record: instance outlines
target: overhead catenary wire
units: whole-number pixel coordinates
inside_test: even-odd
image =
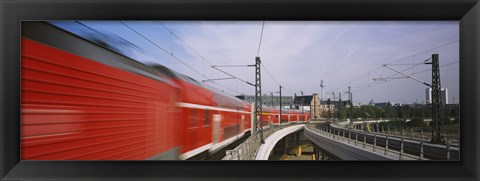
[[[385,83],[392,80],[387,80],[380,82],[373,82],[373,83],[362,86],[359,86],[355,87],[360,89],[358,89],[351,92],[353,92],[357,93],[363,90],[380,85]],[[455,61],[450,63],[449,63],[439,66],[440,68],[443,67],[449,66],[454,64],[459,63],[459,61]],[[421,71],[419,71],[408,75],[412,75],[421,73],[429,71],[431,71],[431,69],[425,69]],[[393,80],[397,80],[395,79],[391,79]],[[361,87],[363,87],[363,88],[359,88]]]
[[[455,40],[451,42],[450,42],[434,47],[430,49],[424,50],[420,52],[418,52],[414,54],[398,59],[385,63],[388,64],[402,60],[403,60],[410,57],[422,54],[428,52],[429,52],[436,49],[441,48],[445,46],[446,46],[450,45],[459,41],[460,40]]]
[[[236,76],[231,74],[219,69],[214,66],[210,66],[213,68],[223,73],[235,78],[236,79],[241,81],[252,86],[256,86],[255,85],[249,82],[239,78]]]
[[[192,47],[185,41],[177,35],[175,33],[162,23],[160,21],[161,26],[165,28],[168,31],[175,37],[179,40],[184,44],[198,56],[203,60],[208,62],[211,65],[213,65],[213,63],[211,63],[208,59],[203,56],[197,51]]]
[[[161,25],[175,37],[179,40],[191,50],[204,61],[208,62],[210,65],[211,66],[213,66],[213,63],[203,56],[191,46],[185,41],[176,34],[170,29],[162,23],[160,22]],[[224,88],[226,88],[225,86],[217,84],[218,83],[212,82],[215,84],[220,86]],[[233,91],[238,93],[240,92],[237,91]],[[242,94],[244,94],[245,93],[240,93]],[[231,90],[233,89],[228,89]],[[231,67],[233,67],[232,65]],[[214,67],[210,67],[212,68]]]
[[[156,43],[151,40],[128,25],[120,21],[121,25],[122,24],[131,30],[135,32],[135,33],[151,43],[168,54],[172,57],[174,58],[183,64],[188,67],[195,72],[203,77],[207,78],[207,79],[209,78],[205,77],[206,76],[195,69],[179,58],[174,55],[170,53],[165,49],[160,46]]]
[[[74,21],[77,23],[95,32],[99,34],[104,34],[100,32],[85,24],[79,21]]]
[[[390,64],[396,62],[398,62],[407,58],[411,57],[435,50],[455,43],[459,41],[460,40],[455,40],[450,42],[449,42],[432,48],[418,52],[402,58],[393,60],[386,63],[384,64]],[[350,85],[354,82],[360,79],[372,74],[374,72],[384,67],[381,65],[372,70],[352,80],[335,88],[336,89],[332,89],[329,91],[327,92],[332,92],[348,85]]]
[[[261,64],[263,68],[267,73],[278,85],[278,86],[282,86],[282,90],[283,89],[292,94],[294,94],[294,92],[293,92],[286,87],[280,84],[278,80],[274,78],[275,77],[271,74],[263,63],[261,63]]]
[[[79,24],[96,33],[102,36],[106,34],[104,33],[103,33],[91,27],[86,24],[79,21],[73,21],[76,22],[78,24]],[[127,39],[123,39],[121,40],[133,46],[134,46],[138,51],[139,47],[130,41],[126,40]],[[102,46],[108,49],[111,49],[111,47],[105,47],[105,45],[99,45]],[[126,55],[122,54],[125,56],[130,57],[129,55]],[[120,53],[122,52],[117,52]],[[113,51],[115,51],[114,49]]]
[[[262,62],[261,65],[264,69],[275,82],[279,85],[281,85],[273,76],[267,69]]]
[[[176,34],[170,29],[162,23],[160,21],[160,23],[162,26],[163,27],[175,37],[179,40],[184,44],[198,56],[203,60],[209,63],[211,68],[221,71],[218,69],[214,67],[221,67],[219,66],[214,66],[213,63],[203,56],[191,46],[185,41]],[[247,81],[244,81],[244,80],[230,74],[223,71],[220,72],[226,73],[226,74],[231,76],[241,81],[250,85],[252,84]],[[235,65],[231,66],[221,66],[224,67],[235,67]],[[243,66],[245,65],[238,65],[238,67]],[[215,82],[212,83],[216,84]],[[223,85],[222,87],[224,87]]]
[[[292,94],[294,94],[294,92],[289,89],[282,86],[283,89]]]
[[[378,66],[378,67],[358,77],[354,79],[353,80],[341,85],[341,86],[336,87],[336,88],[329,91],[327,92],[334,92],[334,91],[339,89],[340,88],[345,87],[343,86],[349,85],[353,82],[358,80],[366,76],[371,75],[371,73],[372,73],[382,68],[382,66]]]
[[[262,28],[259,42],[257,54],[257,58],[259,56],[261,44],[263,35],[265,21],[263,21],[262,26]]]
[[[387,82],[388,81],[405,78],[408,78],[406,77],[392,77],[394,76],[398,74],[399,73],[397,73],[388,77],[382,82],[378,82],[378,81],[358,86],[352,87],[354,89],[361,88],[355,91],[357,91],[365,89],[371,87],[379,85]],[[409,74],[410,76],[416,74],[422,73],[427,71],[431,71],[431,69],[424,69],[424,70]],[[457,61],[442,65],[439,67],[443,67],[448,66],[459,62]],[[402,71],[404,72],[410,70],[412,67],[410,68]]]
[[[207,79],[210,79],[192,67],[182,60],[176,56],[172,54],[165,49],[148,38],[128,25],[121,21],[119,21],[120,23],[140,36],[149,42],[169,55],[183,64],[201,76]],[[214,84],[229,90],[232,91],[242,94],[244,94],[239,92],[225,87],[226,86],[220,85],[214,82]]]
[[[266,67],[263,63],[260,63],[260,64],[270,77],[276,82],[278,86],[280,86],[288,92],[292,94],[294,94],[294,93],[281,84],[280,84],[278,80],[274,78],[274,77]],[[257,57],[259,56],[261,45],[263,37],[265,21],[263,21],[262,24],[261,34],[260,35],[258,48],[257,53]]]
[[[408,68],[401,71],[399,72],[403,72],[402,73],[414,68],[415,67],[419,65],[423,65],[425,63],[423,62],[415,64],[412,64],[414,65],[410,64],[408,65],[412,65],[412,66]],[[387,78],[387,79],[391,79],[395,76],[401,73],[397,72],[396,73],[388,77]],[[385,67],[389,65],[399,65],[397,64],[384,64],[383,67]],[[428,59],[424,60],[426,61],[432,59],[430,58]],[[409,74],[412,75],[414,74]],[[375,82],[375,77],[374,80]],[[381,79],[380,77],[379,79]]]
[[[241,95],[245,95],[245,94],[236,90],[234,90],[220,84],[217,84],[215,83],[213,84],[221,87],[230,91],[235,92]]]

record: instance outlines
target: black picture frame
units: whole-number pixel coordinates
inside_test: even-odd
[[[117,180],[121,179],[132,180],[152,179],[159,180],[406,180],[479,180],[479,145],[479,102],[480,22],[480,4],[478,0],[246,0],[242,1],[234,0],[142,0],[138,1],[76,0],[0,0],[0,38],[1,42],[0,81],[0,179],[6,180],[101,179]],[[461,161],[395,161],[391,162],[367,161],[303,162],[299,161],[80,161],[20,161],[20,24],[21,20],[458,20],[460,25],[460,69]]]

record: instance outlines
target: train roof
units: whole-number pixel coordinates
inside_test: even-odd
[[[217,105],[215,106],[234,109],[248,109],[248,103],[245,102],[233,96],[224,93],[220,91],[193,78],[184,74],[175,71],[170,69],[169,68],[162,65],[150,65],[154,68],[172,77],[177,78],[206,89],[212,92],[212,97]]]
[[[212,97],[216,100],[217,106],[222,107],[235,108],[235,109],[239,108],[244,109],[248,109],[249,104],[235,97],[224,93],[210,86],[205,85],[205,87],[214,93]]]
[[[21,30],[22,37],[65,51],[85,58],[136,74],[167,83],[173,86],[177,87],[177,84],[172,81],[168,76],[160,73],[149,66],[144,64],[124,55],[99,41],[93,41],[75,34],[50,23],[42,21],[22,21],[21,24],[22,29]]]

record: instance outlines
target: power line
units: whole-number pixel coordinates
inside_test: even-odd
[[[340,88],[350,84],[355,81],[360,79],[366,76],[371,75],[371,73],[375,72],[376,71],[381,68],[383,67],[381,66],[380,66],[376,68],[371,71],[366,73],[367,74],[364,74],[359,77],[357,77],[357,78],[342,85],[337,87],[338,88],[333,89],[329,91],[326,92],[332,92]]]
[[[265,21],[263,21],[262,26],[261,34],[260,38],[259,43],[257,54],[257,58],[259,55],[261,45],[262,37],[263,37],[263,33]]]
[[[85,27],[99,34],[104,34],[96,30],[85,24],[80,22],[81,21],[74,21],[77,23],[84,26]]]
[[[358,90],[353,91],[353,92],[357,92],[356,93],[368,88],[380,85],[385,83],[391,80],[386,80],[382,82],[374,82],[369,84],[363,85],[366,86],[366,87],[358,89]],[[427,71],[431,71],[431,69],[426,69],[424,70],[410,74],[408,75],[412,75],[422,73]],[[456,63],[458,63],[458,61],[455,61],[453,62],[439,66],[442,67],[443,67],[455,64]],[[355,88],[364,87],[362,86],[358,86]],[[389,77],[395,76],[393,75]]]
[[[121,48],[119,48],[109,45],[108,44],[105,40],[101,40],[101,38],[97,37],[91,37],[92,39],[90,40],[95,41],[101,41],[96,43],[103,47],[104,47],[113,51],[115,51],[125,56],[130,57],[130,56],[125,54],[120,51],[122,51]],[[81,25],[92,31],[96,33],[100,36],[104,37],[108,36],[106,34],[99,31],[79,21],[75,21],[76,23]],[[121,43],[125,43],[126,44],[132,46],[137,49],[138,52],[139,47],[130,41],[127,40],[120,37],[119,36],[119,41],[121,41]],[[116,36],[115,34],[114,36]]]
[[[400,59],[394,60],[390,62],[386,63],[387,64],[388,64],[402,60],[403,60],[410,57],[421,54],[437,49],[448,45],[452,44],[456,42],[458,42],[458,40],[457,40],[444,44],[438,46],[430,49],[419,52],[416,53],[405,57]]]
[[[423,65],[425,63],[423,62],[415,64],[410,64],[408,65],[413,65],[413,66],[408,68],[401,71],[399,72],[403,72],[402,73],[414,68],[415,67],[419,65]],[[387,79],[393,79],[393,77],[399,74],[402,74],[398,72],[386,78]],[[384,68],[385,67],[388,65],[398,65],[396,64],[384,64]],[[424,61],[430,60],[430,58],[426,60]],[[413,75],[414,74],[411,74],[407,76]],[[375,81],[375,78],[374,79]]]
[[[439,67],[442,67],[452,65],[458,63],[459,63],[459,61],[456,61],[446,64],[443,65]],[[424,70],[410,74],[411,75],[412,75],[425,72],[427,71],[431,71],[431,69],[426,69]]]
[[[214,64],[209,61],[209,60],[204,57],[197,51],[182,39],[167,27],[162,23],[160,22],[161,25],[175,37],[179,40],[184,44],[198,56],[203,60],[208,62],[211,66],[212,65]]]
[[[122,24],[131,30],[154,45],[158,48],[162,50],[169,55],[182,63],[188,67],[201,76],[207,79],[209,79],[203,74],[202,74],[192,67],[179,58],[174,55],[170,53],[165,49],[160,46],[154,42],[137,31],[131,27],[121,21],[118,21]],[[226,86],[220,85],[214,82],[214,84],[220,86],[224,88],[238,93],[242,94],[244,93],[241,93],[225,87]]]
[[[198,56],[203,60],[209,63],[211,68],[217,69],[213,67],[221,67],[219,66],[214,66],[213,63],[203,56],[191,46],[185,41],[176,34],[166,26],[162,23],[160,22],[161,25],[174,36],[178,39],[184,44]],[[218,69],[216,70],[218,70],[237,79],[250,85],[251,84],[247,81],[242,80],[237,77],[227,73]],[[213,83],[224,88],[226,88],[225,86],[218,84],[214,82],[211,83]],[[221,66],[224,67],[237,67],[234,65],[230,66]],[[240,93],[237,91],[233,91],[238,93]],[[232,91],[234,90],[230,89],[228,90],[232,90]],[[244,94],[244,95],[246,94],[242,93],[240,94]],[[240,65],[243,66],[245,65]]]
[[[375,82],[363,88],[353,91],[352,90],[352,94],[353,92],[357,93],[365,89],[379,85],[386,83],[386,81],[384,82],[376,82],[375,84]]]
[[[170,53],[165,49],[160,46],[154,42],[137,31],[131,27],[121,21],[118,21],[122,24],[131,30],[135,32],[135,33],[151,43],[168,54],[172,57],[179,61],[203,77],[209,79],[199,72],[195,69],[179,58],[174,55]]]
[[[261,63],[261,64],[263,68],[272,79],[280,86],[288,92],[292,94],[293,94],[295,93],[291,91],[285,87],[280,84],[278,80],[277,82],[277,78],[276,80],[272,74],[271,74],[263,63]]]
[[[295,93],[291,91],[287,88],[281,85],[277,80],[277,78],[276,80],[272,74],[271,74],[263,63],[261,63],[261,64],[264,69],[275,82],[284,89],[288,92],[292,94],[293,94]]]
[[[294,94],[294,92],[282,86],[283,89],[292,94]]]
[[[261,64],[264,69],[265,71],[266,69],[266,71],[275,82],[279,85],[280,85],[280,84],[272,75],[267,69],[262,62]]]
[[[234,78],[250,85],[253,85],[249,82],[244,80],[225,72],[220,70],[214,67],[245,67],[245,65],[235,65],[217,66],[213,66],[213,63],[212,63],[207,59],[204,57],[197,51],[191,46],[181,38],[177,35],[170,29],[162,23],[160,23],[162,27],[163,27],[172,35],[178,39],[190,49],[198,56],[203,60],[208,62],[212,67],[210,67],[218,70],[226,74],[234,77]],[[261,36],[260,37],[258,49],[257,56],[259,55],[261,44],[263,38],[263,34],[265,21],[263,21],[262,26]],[[261,64],[263,67],[274,81],[279,85],[281,84],[273,77],[273,76],[263,64]]]
[[[236,79],[241,81],[249,85],[254,86],[255,86],[255,85],[249,82],[239,78],[238,77],[226,72],[219,69],[214,66],[210,66],[213,68],[223,73],[235,78]]]
[[[234,90],[219,84],[213,83],[216,85],[228,90],[229,90],[233,92],[237,92],[235,93],[246,95],[244,93]]]
[[[216,67],[252,67],[256,65],[215,65],[217,66],[213,66]]]
[[[446,43],[430,49],[424,50],[408,56],[398,59],[385,63],[387,64],[391,64],[391,63],[406,59],[407,58],[431,51],[439,48],[453,44],[453,43],[458,42],[458,40],[454,40],[454,41]],[[340,88],[350,84],[353,82],[358,80],[368,75],[369,75],[375,71],[383,67],[384,66],[378,66],[378,67],[367,73],[362,75],[363,76],[358,77],[353,80],[346,83],[336,88],[329,91],[330,92],[334,91]]]

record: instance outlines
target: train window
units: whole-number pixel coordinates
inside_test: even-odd
[[[197,111],[198,110],[193,109],[191,110],[190,119],[190,127],[197,127],[198,118]]]
[[[209,110],[205,110],[204,122],[204,126],[209,126],[210,124],[209,114]]]

